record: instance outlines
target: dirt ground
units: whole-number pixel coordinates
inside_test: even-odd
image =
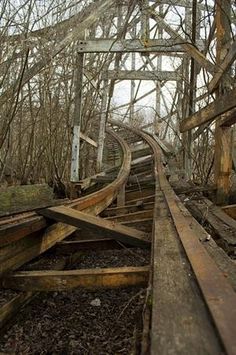
[[[89,354],[93,355],[138,354],[142,333],[143,308],[147,289],[138,287],[129,287],[120,289],[89,291],[82,289],[76,289],[64,292],[39,293],[19,314],[16,319],[8,328],[4,335],[0,339],[0,352],[11,354]],[[89,251],[82,254],[72,266],[73,269],[104,267],[140,266],[149,264],[150,251],[137,248],[133,248],[125,250]],[[43,267],[43,262],[39,258],[38,265],[34,261],[34,267],[27,265],[25,269],[38,269]],[[44,262],[48,265],[48,260]]]

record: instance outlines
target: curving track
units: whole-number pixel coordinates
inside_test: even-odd
[[[46,209],[38,214],[33,212],[0,221],[0,262],[3,288],[10,288],[18,291],[1,308],[0,320],[2,327],[16,314],[21,306],[30,301],[36,292],[44,290],[51,291],[80,287],[89,288],[93,286],[111,288],[132,285],[147,285],[143,317],[143,330],[139,350],[143,354],[209,354],[236,354],[236,343],[234,335],[236,320],[236,298],[230,277],[226,278],[225,265],[210,257],[204,245],[207,234],[188,212],[175,194],[166,176],[162,162],[163,152],[155,139],[149,134],[111,120],[107,130],[110,138],[107,142],[107,163],[112,159],[119,164],[103,173],[84,180],[80,185],[85,196],[61,206]],[[68,271],[68,261],[66,257],[48,268],[56,271],[32,271],[33,259],[43,254],[40,261],[44,261],[44,253],[55,246],[66,247],[77,252],[82,248],[94,248],[99,249],[102,245],[109,249],[114,247],[114,239],[118,245],[127,245],[123,250],[127,250],[128,246],[148,248],[151,240],[151,265],[137,265],[109,270],[109,274],[104,278],[105,269],[94,279],[94,268],[92,284],[90,279],[91,273],[86,270],[87,279],[78,272]],[[77,239],[64,239],[74,233],[80,225]],[[102,215],[102,220],[93,216]],[[33,300],[30,307],[34,307]]]

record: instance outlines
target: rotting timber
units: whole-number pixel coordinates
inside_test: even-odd
[[[110,120],[107,131],[112,140],[107,141],[108,159],[115,157],[119,165],[80,183],[80,189],[85,196],[61,205],[13,217],[2,220],[1,225],[0,254],[2,297],[4,301],[1,307],[0,320],[1,327],[6,326],[6,341],[1,341],[1,351],[23,351],[24,345],[33,353],[33,345],[26,336],[28,325],[34,328],[32,339],[40,338],[44,345],[42,334],[29,314],[35,314],[35,323],[42,317],[50,320],[43,324],[47,327],[55,321],[55,332],[49,352],[62,336],[63,342],[57,350],[81,353],[95,353],[100,345],[100,353],[120,352],[126,354],[133,351],[144,354],[206,354],[234,354],[236,350],[234,331],[236,318],[235,279],[235,264],[212,240],[208,241],[208,234],[192,216],[174,192],[166,177],[162,161],[168,159],[153,136],[124,124]],[[96,318],[108,328],[113,326],[117,330],[115,341],[103,328],[91,331],[93,336],[79,343],[77,337],[82,337],[77,328],[84,328],[86,314],[86,310],[89,321]],[[74,321],[76,329],[67,349],[63,347],[66,342],[66,334],[62,334],[61,323],[55,316],[55,309],[62,307],[66,331],[69,323],[72,332]],[[84,306],[93,302],[93,298],[98,301],[98,306]],[[14,345],[16,333],[22,340]],[[16,329],[23,329],[20,336]],[[3,238],[6,230],[8,238]],[[34,345],[40,353],[41,348]],[[89,333],[90,328],[83,330]],[[112,299],[115,304],[112,308]]]

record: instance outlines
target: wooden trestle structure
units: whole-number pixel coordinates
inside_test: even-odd
[[[214,33],[203,41],[200,36],[199,14],[205,11],[205,3],[194,0],[128,1],[98,0],[87,5],[82,14],[66,22],[67,33],[54,47],[51,55],[35,62],[31,68],[25,70],[21,84],[24,85],[73,42],[77,44],[71,173],[71,199],[0,218],[0,284],[2,290],[15,290],[15,294],[0,306],[0,325],[2,329],[14,323],[20,311],[27,304],[34,308],[34,297],[40,292],[63,292],[77,288],[89,290],[122,288],[133,286],[145,288],[146,295],[142,321],[141,354],[179,354],[183,355],[216,354],[236,355],[235,327],[236,323],[236,282],[235,263],[230,257],[236,254],[236,232],[235,207],[226,206],[229,195],[233,156],[232,130],[236,120],[236,90],[232,70],[236,55],[235,39],[231,35],[229,21],[232,17],[230,0],[215,0],[215,15],[216,62],[212,62],[207,55]],[[194,187],[179,177],[181,168],[189,181],[192,174],[192,142],[215,122],[215,146],[214,171],[216,198],[216,206],[201,194],[200,199],[190,200],[189,193],[202,193],[201,187]],[[81,131],[83,100],[83,79],[96,88],[96,81],[86,67],[86,55],[96,54],[109,56],[99,76],[101,84],[99,94],[101,98],[99,132],[97,142]],[[140,266],[135,265],[118,267],[94,268],[72,268],[84,250],[119,249],[124,250],[145,249],[150,251],[150,263]],[[168,113],[164,121],[183,133],[184,149],[174,149],[158,136],[158,120],[162,115],[161,105],[164,101],[162,88],[167,81],[175,82],[178,99],[177,109]],[[153,80],[156,85],[156,121],[139,129],[135,123],[134,105],[138,100],[133,85],[135,80]],[[129,119],[121,122],[112,118],[111,100],[116,81],[131,80],[130,104],[127,112]],[[97,149],[97,174],[80,180],[79,175],[80,139]],[[189,34],[173,29],[165,18],[168,12],[164,5],[181,7],[185,13],[184,27],[190,29]],[[117,20],[116,34],[108,38],[96,37],[96,30],[100,17],[104,19],[110,11]],[[163,56],[176,58],[179,66],[176,70],[162,70]],[[207,83],[207,91],[197,98],[197,79],[207,74],[210,78]],[[45,269],[37,268],[37,261],[43,262],[53,254],[66,256],[58,260]],[[15,84],[0,95],[0,103],[14,92]],[[176,154],[184,154],[184,166],[177,167]],[[144,64],[137,69],[136,53],[141,55]],[[203,105],[202,99],[209,97],[209,105]],[[184,186],[174,185],[181,180]],[[177,114],[181,117],[181,122],[176,121]],[[38,31],[38,36],[44,36],[43,31]],[[131,54],[128,60],[121,57]],[[198,101],[200,109],[196,110]],[[150,125],[154,131],[149,132]]]
[[[79,287],[88,289],[111,288],[139,285],[147,287],[147,299],[152,298],[147,303],[143,326],[142,353],[163,354],[177,353],[188,354],[190,350],[192,354],[225,352],[230,355],[235,353],[234,327],[236,319],[236,301],[235,294],[236,280],[233,275],[234,265],[225,253],[223,264],[220,248],[216,246],[213,253],[208,251],[207,233],[191,215],[177,196],[166,178],[162,161],[164,153],[153,136],[115,121],[110,121],[108,133],[112,138],[109,144],[109,151],[116,140],[114,155],[123,157],[121,165],[81,182],[81,189],[85,192],[92,188],[98,190],[78,199],[60,206],[51,207],[12,219],[7,218],[1,222],[0,236],[1,246],[1,286],[5,289],[15,289],[19,293],[1,307],[0,323],[2,327],[14,317],[22,306],[30,301],[37,292],[63,291]],[[70,250],[72,259],[78,258],[77,253],[85,248],[101,248],[105,246],[111,249],[117,247],[114,243],[135,247],[151,249],[151,264],[140,267],[132,266],[128,267],[63,270],[68,262],[65,260],[48,270],[36,270],[24,271],[24,264],[41,255],[50,248],[66,248]],[[77,238],[72,240],[67,237],[78,229]],[[118,207],[108,207],[116,198]],[[2,238],[7,230],[7,238]],[[102,217],[95,216],[102,213]]]

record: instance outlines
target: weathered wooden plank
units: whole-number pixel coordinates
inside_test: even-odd
[[[96,143],[93,139],[92,139],[84,134],[85,133],[80,132],[80,138],[85,141],[89,144],[96,148],[98,147],[97,141]]]
[[[202,200],[198,201],[187,201],[186,205],[196,219],[200,222],[204,221],[204,222],[209,224],[213,232],[218,238],[218,242],[226,252],[230,254],[234,251],[236,244],[236,227],[235,229],[236,222],[225,214],[220,208],[213,205],[211,206],[207,204]],[[227,221],[227,217],[229,220],[231,221]],[[220,212],[222,215],[221,217]]]
[[[36,239],[34,235],[33,235],[18,241],[10,247],[9,253],[4,253],[2,262],[0,264],[0,275],[8,271],[16,269],[21,266],[25,263],[31,260],[45,251],[74,232],[77,228],[60,223],[56,223],[58,224],[50,226],[45,232],[38,234]]]
[[[136,159],[141,157],[151,155],[152,153],[150,149],[150,147],[146,146],[147,147],[142,147],[131,150],[132,155],[132,159]]]
[[[236,220],[236,206],[235,204],[233,205],[223,206],[222,209],[227,215]]]
[[[137,220],[141,221],[139,220],[150,218],[150,220],[153,216],[153,209],[152,209],[143,210],[131,213],[123,214],[122,214],[118,216],[107,217],[106,220],[110,220],[121,223],[126,221],[129,222]]]
[[[204,303],[200,296],[196,282],[180,244],[175,228],[170,217],[165,218],[158,218],[155,222],[155,231],[153,251],[154,255],[153,260],[153,283],[152,306],[151,343],[151,355],[162,354],[177,354],[182,355],[197,354],[220,354],[221,347],[218,340],[213,327],[209,321],[209,315]]]
[[[1,198],[0,201],[0,216],[4,216],[15,213],[31,210],[37,208],[41,208],[49,206],[53,204],[53,191],[48,185],[44,184],[42,185],[39,184],[35,185],[27,185],[13,186],[5,188],[1,188],[0,191]]]
[[[131,70],[109,70],[106,74],[110,80],[156,80],[161,81],[165,80],[166,81],[173,81],[180,80],[181,76],[175,71],[151,71]]]
[[[15,242],[20,239],[23,238],[28,235],[37,231],[42,230],[47,226],[46,220],[43,217],[35,215],[37,216],[27,218],[21,222],[0,226],[0,247],[2,247],[11,243]]]
[[[236,292],[236,265],[232,259],[226,254],[222,248],[217,245],[213,238],[209,239],[209,235],[205,229],[197,221],[187,209],[184,205],[181,205],[181,208],[184,214],[186,219],[191,227],[194,231],[197,239],[200,235],[201,236],[200,240],[202,244],[213,259],[219,268],[224,274],[225,276],[231,284]]]
[[[87,250],[106,250],[121,249],[122,247],[118,242],[112,239],[105,238],[103,239],[99,239],[75,240],[75,239],[68,241],[63,241],[56,244],[52,251],[54,253],[57,255],[72,255],[73,253],[82,251]]]
[[[183,132],[182,133],[199,126],[205,123],[213,120],[228,111],[236,107],[236,89],[234,89],[228,93],[227,94],[220,97],[218,99],[211,103],[207,106],[196,113],[185,119],[180,123],[180,132]]]
[[[185,52],[186,50],[179,42],[178,40],[172,39],[150,39],[145,42],[139,39],[122,39],[124,40],[110,39],[98,38],[91,40],[82,40],[79,42],[78,51],[81,53],[116,53],[139,52],[156,52],[160,53],[173,52],[177,55],[178,52]],[[203,48],[203,41],[198,41],[198,45]]]
[[[155,197],[154,190],[152,189],[142,189],[142,191],[136,192],[138,191],[132,192],[126,192],[126,203],[128,204],[132,204],[134,203],[143,201],[144,202],[151,202],[153,201]]]
[[[121,214],[125,214],[132,213],[145,210],[150,210],[154,208],[154,203],[152,202],[148,202],[146,203],[141,201],[133,204],[129,204],[122,207],[115,207],[107,208],[102,214],[103,217],[109,217],[116,216]]]
[[[145,266],[141,267],[123,267],[119,268],[93,269],[71,270],[61,271],[23,271],[10,275],[2,280],[2,287],[25,291],[61,291],[78,287],[89,289],[104,288],[110,288],[131,286],[140,285],[146,285],[148,280],[149,272],[149,266]]]
[[[109,221],[78,211],[72,209],[64,206],[58,206],[60,207],[51,208],[40,211],[45,217],[51,218],[58,221],[72,225],[78,228],[82,228],[90,230],[95,230],[99,238],[99,236],[111,238],[111,237],[120,241],[128,244],[135,245],[143,247],[148,247],[149,243],[146,238],[146,234],[134,229],[127,228],[117,223]]]
[[[6,325],[7,325],[8,321],[12,319],[17,313],[23,307],[29,302],[38,294],[29,291],[27,292],[22,292],[18,294],[18,295],[14,297],[1,307],[0,308],[0,331]],[[54,262],[52,266],[53,270],[61,270],[65,267],[66,263],[66,259],[62,259],[55,262]]]

